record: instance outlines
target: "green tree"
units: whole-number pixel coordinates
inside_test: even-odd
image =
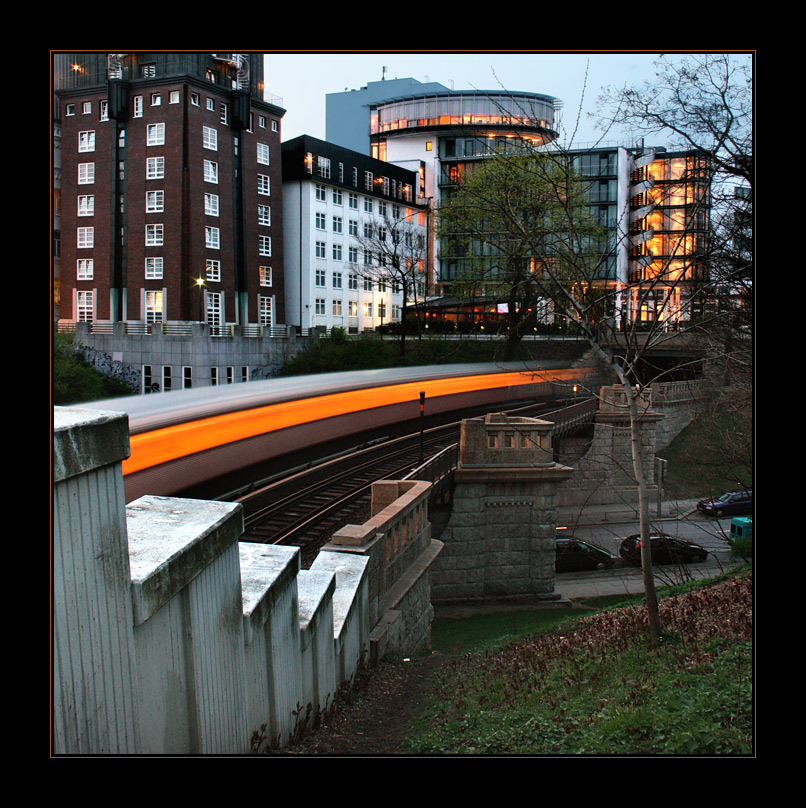
[[[471,164],[472,168],[448,194],[438,210],[437,225],[442,263],[453,262],[458,268],[450,289],[463,296],[490,295],[507,303],[508,331],[504,360],[511,360],[520,341],[539,322],[551,322],[564,306],[556,306],[561,291],[568,289],[591,322],[604,316],[606,297],[594,291],[597,271],[606,250],[608,234],[591,216],[587,202],[588,186],[560,153],[500,153]]]

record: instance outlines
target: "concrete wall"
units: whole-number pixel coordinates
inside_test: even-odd
[[[74,323],[76,337],[82,347],[80,354],[103,374],[121,379],[139,392],[143,392],[143,366],[150,366],[152,383],[158,384],[161,392],[165,387],[163,368],[170,367],[171,389],[181,389],[183,384],[183,368],[191,368],[193,387],[211,385],[211,368],[217,368],[219,384],[227,383],[227,368],[232,368],[233,382],[242,382],[242,369],[246,367],[247,381],[271,377],[286,361],[304,350],[316,340],[316,336],[299,337],[293,328],[281,326],[256,331],[254,326],[248,335],[237,325],[227,326],[223,336],[211,336],[208,324],[199,322],[157,324],[149,326],[138,322],[136,326],[149,329],[147,333],[130,333],[127,323],[94,324],[91,331],[88,323]]]
[[[146,496],[124,505],[121,460],[129,454],[126,416],[71,408],[54,409],[53,461],[54,565],[53,602],[53,752],[59,754],[237,754],[286,744],[331,704],[338,688],[348,685],[374,645],[376,657],[381,646],[371,635],[378,621],[385,651],[408,651],[430,627],[427,572],[435,549],[421,540],[431,529],[420,516],[425,510],[428,484],[403,485],[401,502],[390,501],[364,533],[372,535],[372,545],[386,548],[379,558],[365,545],[321,552],[310,570],[301,570],[299,549],[242,543],[243,513],[239,504]],[[406,552],[388,554],[394,544]],[[371,608],[370,591],[378,602]],[[400,631],[386,631],[394,623]]]

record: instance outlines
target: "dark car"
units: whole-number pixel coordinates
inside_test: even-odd
[[[612,566],[618,558],[601,548],[571,536],[563,536],[556,539],[555,564],[556,572],[570,572],[603,569]]]
[[[704,499],[698,502],[697,509],[706,515],[717,518],[730,515],[748,515],[753,513],[753,490],[741,490],[724,493],[720,497]]]
[[[682,564],[706,560],[709,552],[700,545],[687,540],[662,534],[655,534],[650,537],[651,555],[653,563],[661,564]],[[628,563],[634,566],[641,566],[641,536],[637,534],[625,538],[620,545],[619,554]]]

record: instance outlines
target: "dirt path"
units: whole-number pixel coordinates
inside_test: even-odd
[[[290,755],[325,756],[390,756],[400,754],[412,723],[428,696],[434,692],[433,684],[441,665],[448,660],[438,654],[434,653],[411,661],[383,662],[373,669],[367,679],[350,702],[341,704],[327,722],[316,730],[298,747],[284,752]]]

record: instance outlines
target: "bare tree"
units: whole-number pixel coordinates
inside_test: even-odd
[[[365,221],[362,228],[354,238],[364,253],[365,259],[360,271],[362,275],[375,283],[387,285],[394,290],[399,290],[402,296],[400,332],[400,354],[405,354],[406,324],[403,319],[410,302],[416,303],[418,296],[426,281],[427,257],[427,230],[419,221],[419,212],[412,208],[389,204],[386,213],[381,217],[371,221]]]

